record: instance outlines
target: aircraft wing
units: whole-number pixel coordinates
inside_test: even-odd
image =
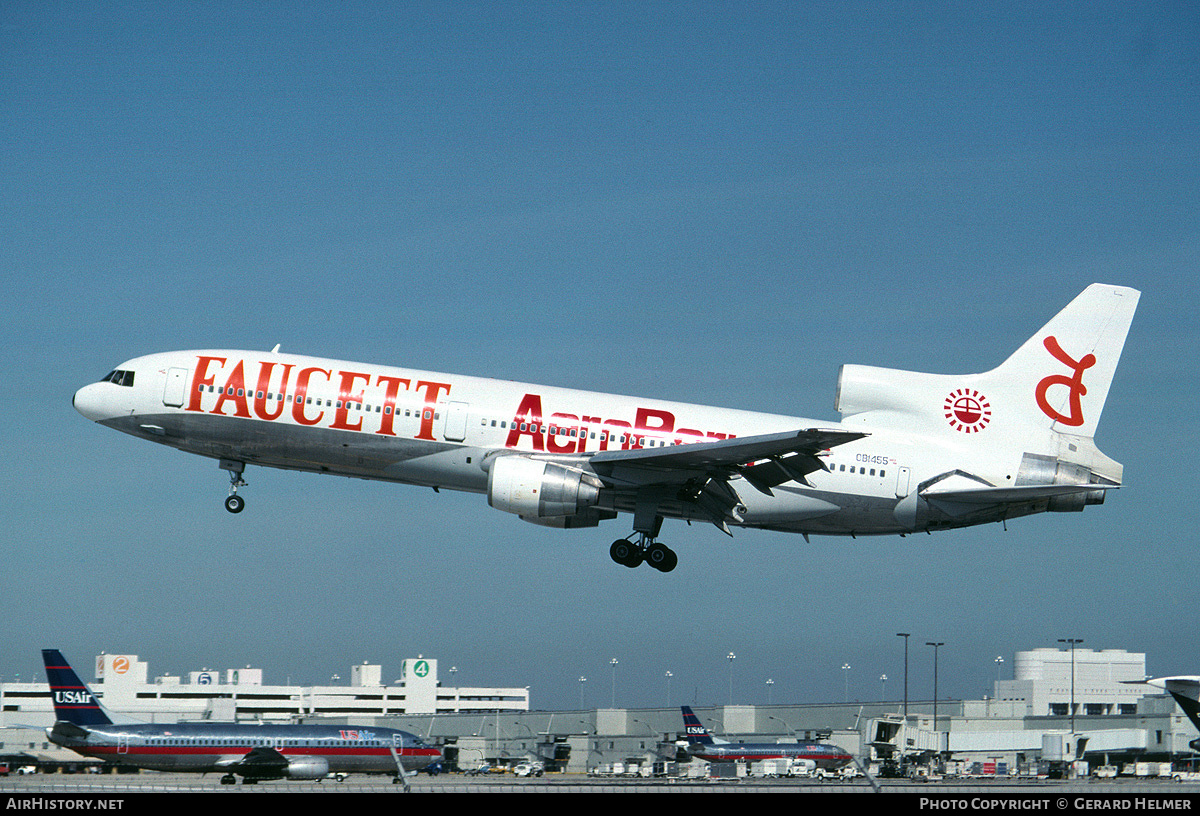
[[[287,769],[289,762],[278,750],[268,747],[260,746],[254,748],[240,758],[218,762],[217,766],[230,770],[238,769],[245,770],[270,770]]]
[[[1186,693],[1193,697],[1200,698],[1200,676],[1167,676],[1169,677],[1150,678],[1134,681],[1121,681],[1122,684],[1131,685],[1150,685],[1171,692]]]
[[[808,429],[662,447],[597,452],[586,457],[587,465],[619,493],[633,494],[637,509],[634,515],[657,512],[658,508],[688,505],[699,508],[708,519],[728,533],[727,518],[739,519],[736,509],[742,502],[731,482],[739,476],[759,491],[772,496],[772,488],[789,481],[807,484],[807,474],[826,468],[819,454],[829,448],[863,438],[868,434],[830,429]]]
[[[650,448],[597,452],[587,459],[597,474],[632,484],[671,484],[685,482],[700,474],[726,479],[740,475],[757,488],[770,495],[770,488],[791,480],[806,483],[806,474],[825,469],[817,454],[829,448],[865,437],[865,433],[816,428],[803,430],[694,443],[662,448]]]
[[[1200,731],[1200,676],[1168,676],[1170,677],[1149,678],[1143,681],[1123,681],[1129,684],[1144,684],[1163,689],[1169,693],[1188,717],[1196,728]],[[1200,751],[1200,740],[1194,740],[1188,744],[1193,750]]]

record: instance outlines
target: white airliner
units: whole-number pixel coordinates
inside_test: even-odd
[[[664,518],[711,522],[728,533],[731,526],[830,535],[909,534],[999,521],[1043,511],[1074,511],[1103,502],[1107,490],[1121,485],[1122,466],[1097,450],[1093,438],[1140,294],[1130,288],[1093,284],[997,368],[982,374],[940,375],[845,364],[840,371],[836,402],[840,423],[278,353],[241,350],[181,351],[138,357],[75,393],[74,405],[84,417],[138,437],[215,459],[231,474],[227,510],[241,512],[244,467],[254,465],[382,480],[486,494],[491,506],[533,523],[561,528],[592,527],[623,512],[633,514],[633,534],[611,544],[612,559],[631,568],[645,562],[664,572],[674,569],[677,556],[658,539]]]

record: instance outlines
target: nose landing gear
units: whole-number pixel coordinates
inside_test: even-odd
[[[245,502],[243,498],[237,495],[238,488],[247,484],[242,478],[245,463],[228,460],[221,460],[219,466],[230,472],[230,486],[229,493],[224,502],[226,510],[231,513],[239,513],[245,508]]]

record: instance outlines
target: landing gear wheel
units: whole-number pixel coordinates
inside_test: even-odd
[[[659,542],[655,542],[649,546],[645,552],[645,562],[658,571],[665,573],[672,571],[676,566],[678,562],[676,554],[669,548]]]
[[[242,478],[245,466],[244,462],[232,460],[220,459],[219,464],[220,468],[229,472],[230,486],[228,496],[225,500],[225,507],[229,513],[239,513],[245,508],[245,502],[237,494],[238,488],[247,484]]]
[[[610,557],[617,563],[630,568],[634,568],[640,565],[643,561],[643,557],[641,549],[629,541],[624,539],[614,541],[610,549]]]

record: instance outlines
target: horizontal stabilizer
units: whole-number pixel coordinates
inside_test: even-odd
[[[935,487],[921,493],[927,500],[933,500],[985,505],[1021,503],[1070,495],[1087,494],[1097,490],[1115,489],[1119,485],[1081,484],[1076,485],[1055,484],[1003,487],[988,487],[939,491]]]
[[[49,733],[53,741],[54,736],[71,740],[86,740],[90,733],[89,730],[68,721],[59,720],[55,722]]]

